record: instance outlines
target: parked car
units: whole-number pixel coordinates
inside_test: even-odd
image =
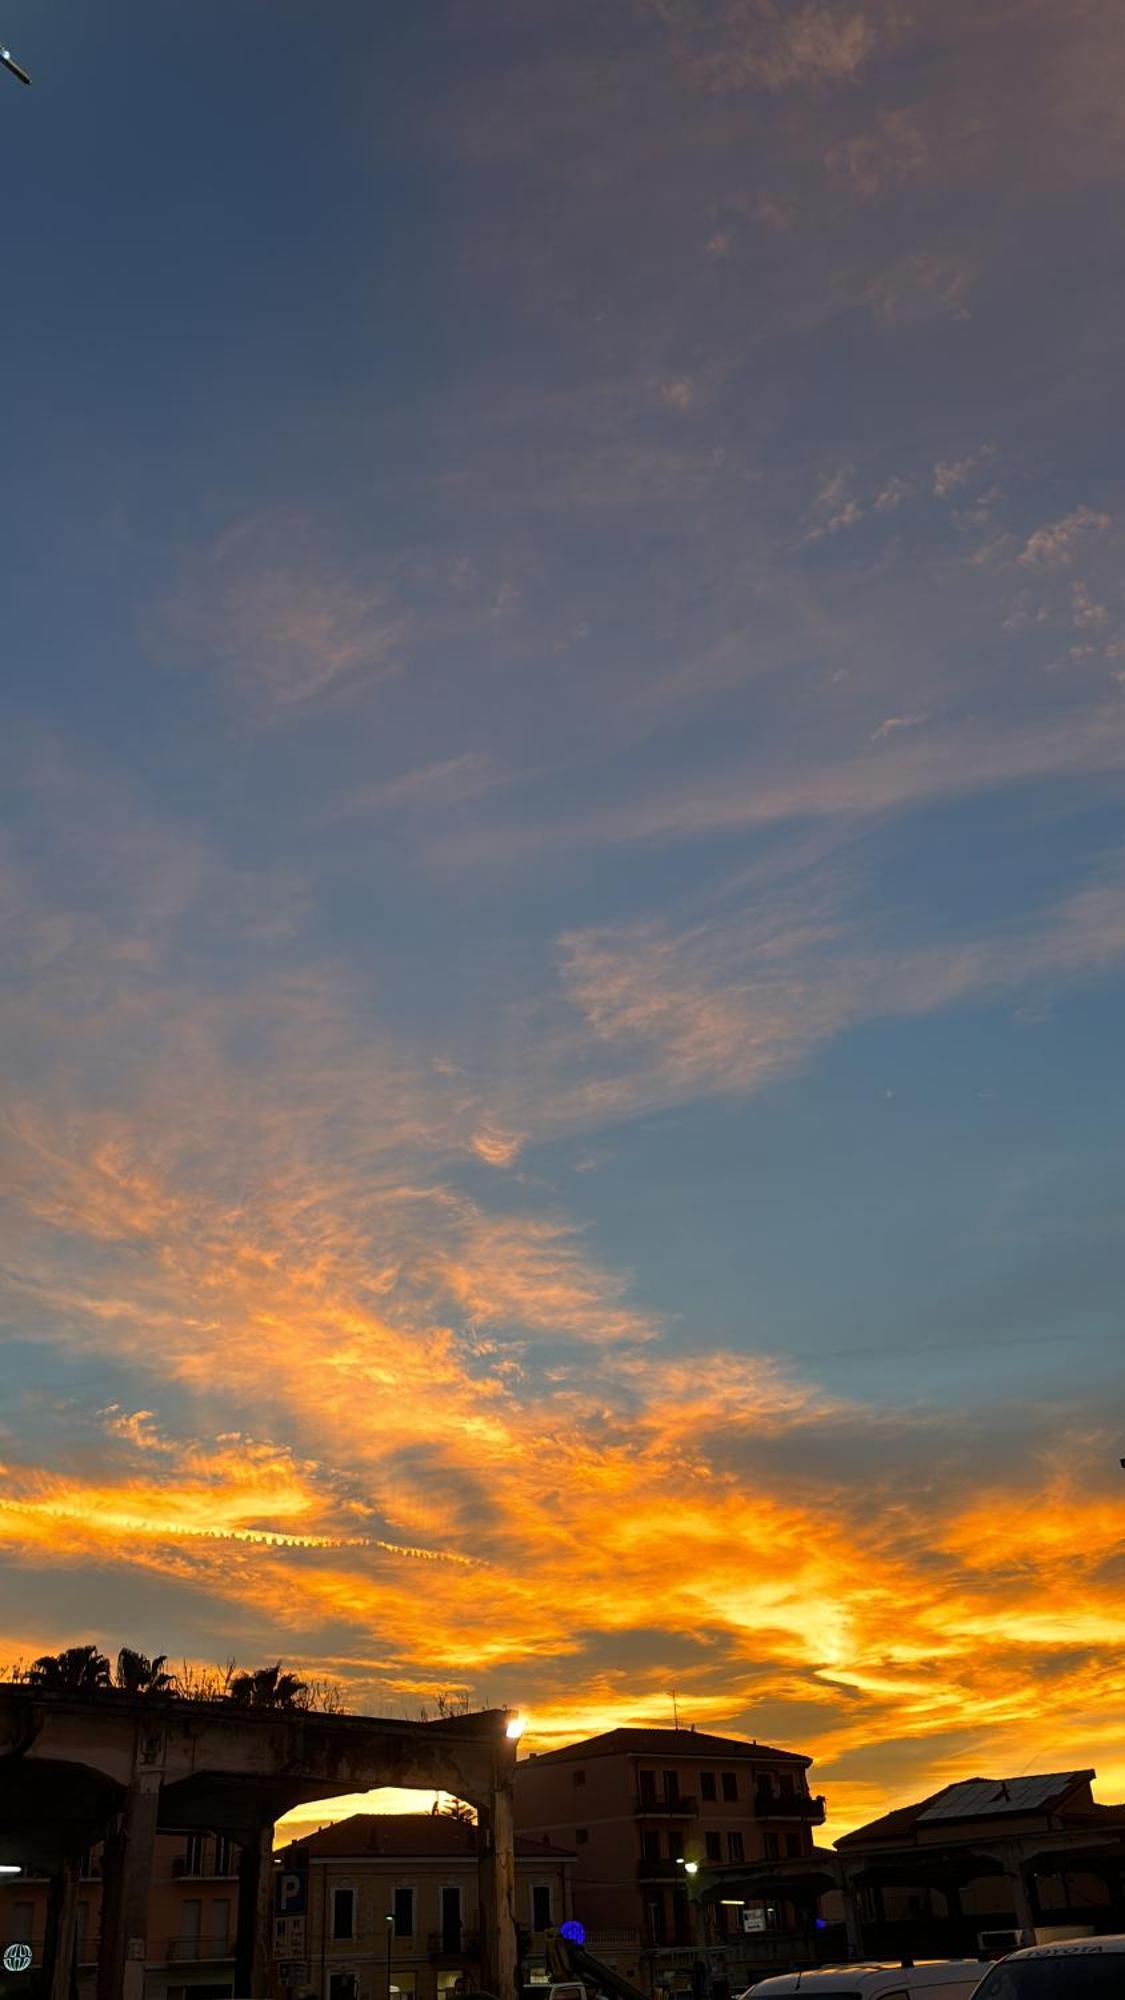
[[[910,1966],[848,1965],[769,1977],[751,1987],[738,2000],[773,2000],[773,1996],[808,1995],[811,2000],[914,2000],[914,1996],[924,1996],[924,2000],[971,2000],[980,1982],[982,1967],[980,1960],[966,1961],[940,1961]]]
[[[1076,1939],[1030,1947],[1015,1952],[993,1967],[977,1989],[975,2000],[1125,2000],[1125,1935]]]

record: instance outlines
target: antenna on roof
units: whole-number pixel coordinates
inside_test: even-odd
[[[676,1690],[671,1690],[671,1697],[673,1709],[674,1723],[674,1729],[678,1731],[679,1725]]]

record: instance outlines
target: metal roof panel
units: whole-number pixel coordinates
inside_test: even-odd
[[[1063,1797],[1078,1784],[1093,1776],[1087,1770],[1005,1779],[970,1779],[948,1786],[918,1817],[918,1824],[957,1819],[985,1818],[1040,1811]]]

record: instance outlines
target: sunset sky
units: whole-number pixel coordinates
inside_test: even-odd
[[[1096,1765],[1100,1798],[1125,1797],[1125,1059],[1125,17],[1113,0],[160,0],[5,0],[1,30],[35,87],[0,74],[4,356],[1,923],[4,1374],[0,1403],[0,1654],[9,1662],[83,1640],[250,1666],[275,1659],[340,1684],[348,1707],[410,1713],[441,1688],[530,1710],[529,1746],[671,1714],[808,1752],[835,1833],[959,1776]]]

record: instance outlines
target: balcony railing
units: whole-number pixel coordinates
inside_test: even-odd
[[[228,1938],[176,1937],[167,1941],[166,1963],[199,1963],[221,1961],[234,1958],[234,1945]]]
[[[760,1786],[755,1793],[755,1815],[761,1819],[795,1820],[810,1825],[823,1825],[826,1815],[826,1798],[797,1792],[776,1794],[767,1786]]]
[[[638,1816],[691,1817],[698,1813],[698,1800],[694,1795],[674,1794],[670,1796],[664,1793],[647,1795],[643,1793],[637,1793],[634,1810]]]
[[[474,1960],[479,1957],[479,1932],[457,1928],[446,1928],[429,1934],[428,1943],[429,1957],[434,1958],[452,1958]]]
[[[684,1869],[677,1860],[668,1858],[642,1858],[637,1865],[637,1879],[639,1883],[674,1884],[686,1887],[687,1879]]]

